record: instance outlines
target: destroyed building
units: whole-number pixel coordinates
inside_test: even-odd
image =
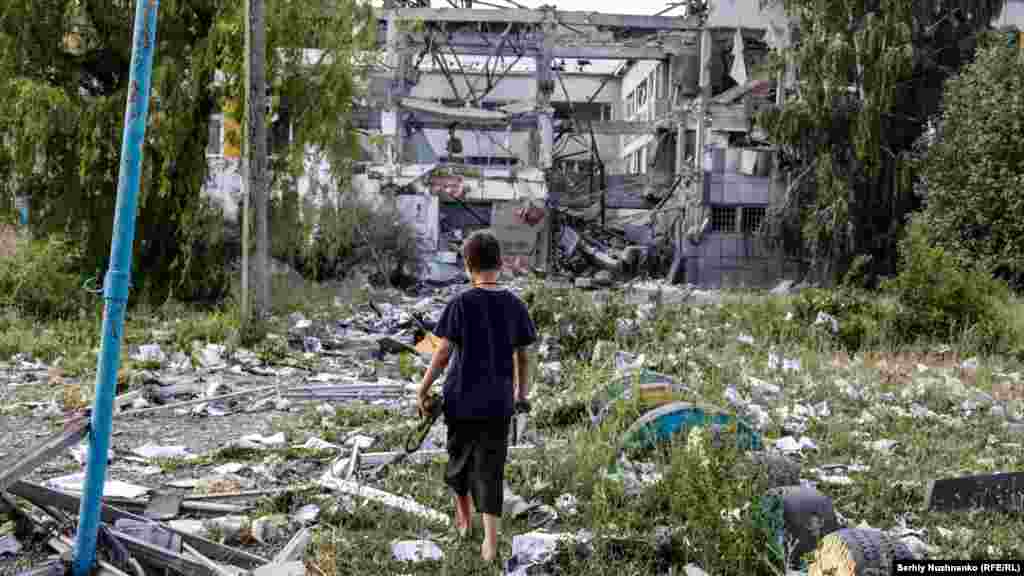
[[[787,271],[781,254],[756,235],[771,199],[773,151],[759,138],[752,121],[759,107],[773,100],[778,79],[767,76],[763,64],[770,48],[786,43],[790,27],[780,8],[763,8],[753,1],[732,3],[680,16],[638,16],[560,11],[553,9],[442,9],[393,7],[381,13],[380,38],[388,56],[388,72],[375,78],[361,118],[366,129],[385,135],[385,146],[367,150],[367,162],[355,183],[366,191],[394,194],[412,220],[418,217],[421,244],[432,260],[458,272],[456,243],[470,227],[494,227],[505,245],[510,270],[561,268],[576,272],[603,268],[624,276],[644,273],[665,274],[674,257],[676,279],[699,285],[766,284]]]
[[[457,243],[471,228],[494,227],[505,245],[509,271],[560,269],[578,275],[603,268],[626,277],[645,272],[704,287],[765,285],[798,273],[799,265],[758,231],[787,184],[787,174],[776,165],[774,151],[754,122],[759,108],[780,101],[796,80],[793,70],[774,78],[764,65],[770,51],[788,45],[793,27],[780,4],[746,0],[726,0],[700,11],[701,2],[675,9],[685,15],[646,16],[562,11],[555,9],[429,8],[390,3],[379,14],[379,40],[387,65],[370,76],[369,93],[356,113],[359,126],[377,138],[363,138],[363,157],[352,185],[366,198],[394,203],[416,229],[429,276],[442,279],[459,274]],[[222,197],[229,218],[235,219],[241,190],[237,150],[231,150],[223,133],[234,128],[221,114],[211,126],[211,173],[206,190]],[[1009,1],[996,24],[1016,23],[1022,2]],[[314,166],[299,187],[303,195],[327,172],[327,166]],[[277,119],[271,139],[288,139],[287,119]]]

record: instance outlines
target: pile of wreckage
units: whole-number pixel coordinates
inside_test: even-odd
[[[450,517],[409,497],[383,490],[386,472],[402,461],[422,462],[446,456],[443,420],[408,446],[416,427],[415,384],[402,376],[400,355],[413,360],[417,374],[426,366],[435,343],[430,331],[454,287],[421,299],[392,292],[344,320],[292,315],[288,334],[270,339],[317,363],[315,368],[246,350],[229,351],[221,344],[195,344],[191,353],[165,354],[159,336],[132,351],[134,361],[154,368],[125,377],[115,402],[115,434],[121,447],[110,453],[98,549],[99,573],[108,576],[158,574],[295,576],[321,572],[306,560],[318,526],[370,502],[448,530]],[[765,472],[766,524],[779,538],[773,554],[795,541],[796,559],[815,551],[819,564],[852,567],[922,555],[927,547],[914,533],[850,527],[813,483],[803,481],[799,453],[809,447],[799,428],[771,444],[761,437],[758,412],[738,401],[731,409],[674,401],[687,387],[646,367],[644,356],[616,350],[613,342],[597,342],[592,361],[610,363],[618,376],[586,404],[592,425],[600,424],[613,403],[636,394],[649,408],[624,434],[614,476],[631,494],[659,481],[661,476],[654,464],[627,460],[625,448],[661,443],[684,430],[704,429],[716,440],[724,427],[736,430],[752,465]],[[26,576],[67,574],[83,486],[89,422],[82,398],[74,408],[68,398],[85,383],[55,376],[52,368],[21,359],[4,368],[5,402],[0,412],[15,432],[47,418],[63,419],[61,429],[40,440],[31,440],[31,431],[16,432],[0,449],[0,571]],[[560,494],[551,505],[522,498],[508,485],[505,491],[505,517],[525,519],[529,532],[514,535],[506,575],[546,573],[567,545],[581,557],[595,553],[595,534],[561,530],[563,520],[579,514],[574,494]],[[321,431],[332,429],[339,405],[355,403],[388,411],[414,427],[400,426],[398,432],[407,439],[404,449],[382,440],[388,431],[368,426],[290,440],[283,431],[267,433],[261,413],[283,414],[291,421],[312,413]],[[641,548],[667,568],[673,564],[673,527],[653,527],[650,539],[600,537],[624,555]],[[426,531],[411,539],[391,542],[392,558],[410,562],[442,559],[445,553]],[[957,508],[962,479],[936,481],[928,497],[930,507]],[[509,453],[514,460],[559,444],[520,428]],[[559,347],[543,345],[537,377],[544,386],[560,379]],[[18,402],[19,395],[41,387],[63,390],[63,407],[56,401]],[[681,289],[663,285],[656,288],[678,302],[690,296]],[[778,357],[779,369],[798,370],[798,361]],[[288,502],[270,513],[262,505],[269,498]],[[33,445],[15,455],[5,451],[6,445]],[[757,382],[765,395],[778,394],[768,382]],[[687,565],[686,574],[704,574],[696,565]],[[740,395],[730,388],[726,398]]]

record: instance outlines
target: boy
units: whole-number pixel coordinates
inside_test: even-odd
[[[472,522],[470,498],[481,513],[485,533],[480,556],[487,562],[494,561],[497,553],[497,535],[503,504],[504,467],[507,455],[510,423],[515,407],[525,403],[529,392],[527,348],[537,340],[535,327],[522,300],[496,283],[502,261],[499,242],[491,232],[477,231],[464,242],[463,255],[467,272],[472,281],[472,288],[458,295],[448,303],[434,331],[440,342],[418,391],[419,409],[426,413],[430,387],[447,365],[454,350],[454,364],[444,385],[444,413],[448,431],[447,448],[449,455],[445,479],[455,494],[456,528],[461,537],[468,536]]]

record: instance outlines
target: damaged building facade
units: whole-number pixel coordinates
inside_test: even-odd
[[[502,239],[510,272],[557,269],[581,276],[602,268],[626,277],[647,271],[703,287],[768,285],[783,277],[799,275],[799,263],[789,259],[759,230],[788,181],[753,118],[761,107],[780,102],[796,81],[793,70],[772,78],[763,65],[770,51],[787,46],[793,28],[779,1],[722,0],[675,7],[682,15],[647,16],[560,11],[556,9],[434,8],[389,1],[380,13],[378,37],[388,65],[370,76],[370,91],[356,114],[358,123],[368,134],[353,186],[364,198],[393,204],[415,228],[428,275],[441,279],[461,272],[457,244],[472,228],[493,227]],[[205,191],[223,202],[228,219],[235,219],[241,192],[238,152],[226,144],[230,121],[219,115],[211,126],[210,174]],[[328,184],[328,166],[312,164],[298,186],[301,196]],[[1023,0],[1010,0],[994,25],[1021,25]],[[288,138],[288,125],[275,122],[271,139]]]
[[[367,147],[367,162],[355,182],[362,191],[394,196],[405,215],[416,225],[427,262],[458,272],[457,242],[476,226],[494,228],[505,247],[508,270],[563,269],[579,274],[604,268],[620,276],[672,273],[675,280],[703,286],[764,285],[795,269],[757,233],[780,179],[772,164],[773,150],[759,139],[753,120],[760,106],[775,101],[778,81],[761,71],[769,50],[788,41],[789,24],[781,9],[738,0],[678,16],[650,16],[516,9],[438,9],[391,5],[381,13],[381,40],[387,55],[387,73],[376,77],[361,117],[366,130],[383,135],[384,146]]]
[[[461,273],[458,244],[467,233],[480,226],[495,229],[503,243],[508,271],[559,270],[580,276],[604,269],[621,278],[650,273],[701,286],[765,285],[796,269],[757,232],[781,179],[772,162],[774,154],[753,125],[756,110],[780,97],[777,78],[767,77],[762,65],[770,50],[786,44],[791,27],[780,6],[761,7],[759,0],[722,0],[705,11],[684,6],[676,9],[684,15],[647,16],[538,9],[430,8],[389,2],[379,14],[379,37],[387,66],[371,75],[369,92],[356,117],[368,135],[352,187],[363,196],[393,203],[415,229],[427,275],[440,281]],[[230,151],[223,133],[232,128],[221,117],[211,130],[211,173],[206,192],[222,200],[229,217],[235,217],[242,183],[237,174],[237,151]],[[307,195],[327,166],[312,166],[299,192]]]

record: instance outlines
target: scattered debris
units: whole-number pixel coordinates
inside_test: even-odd
[[[941,511],[963,510],[977,508],[1015,513],[1024,512],[1024,472],[1009,473],[952,478],[929,481],[925,500],[929,509]]]
[[[392,543],[392,554],[394,559],[400,561],[416,563],[426,561],[437,561],[443,559],[444,555],[440,547],[432,541],[426,540],[407,540]]]

